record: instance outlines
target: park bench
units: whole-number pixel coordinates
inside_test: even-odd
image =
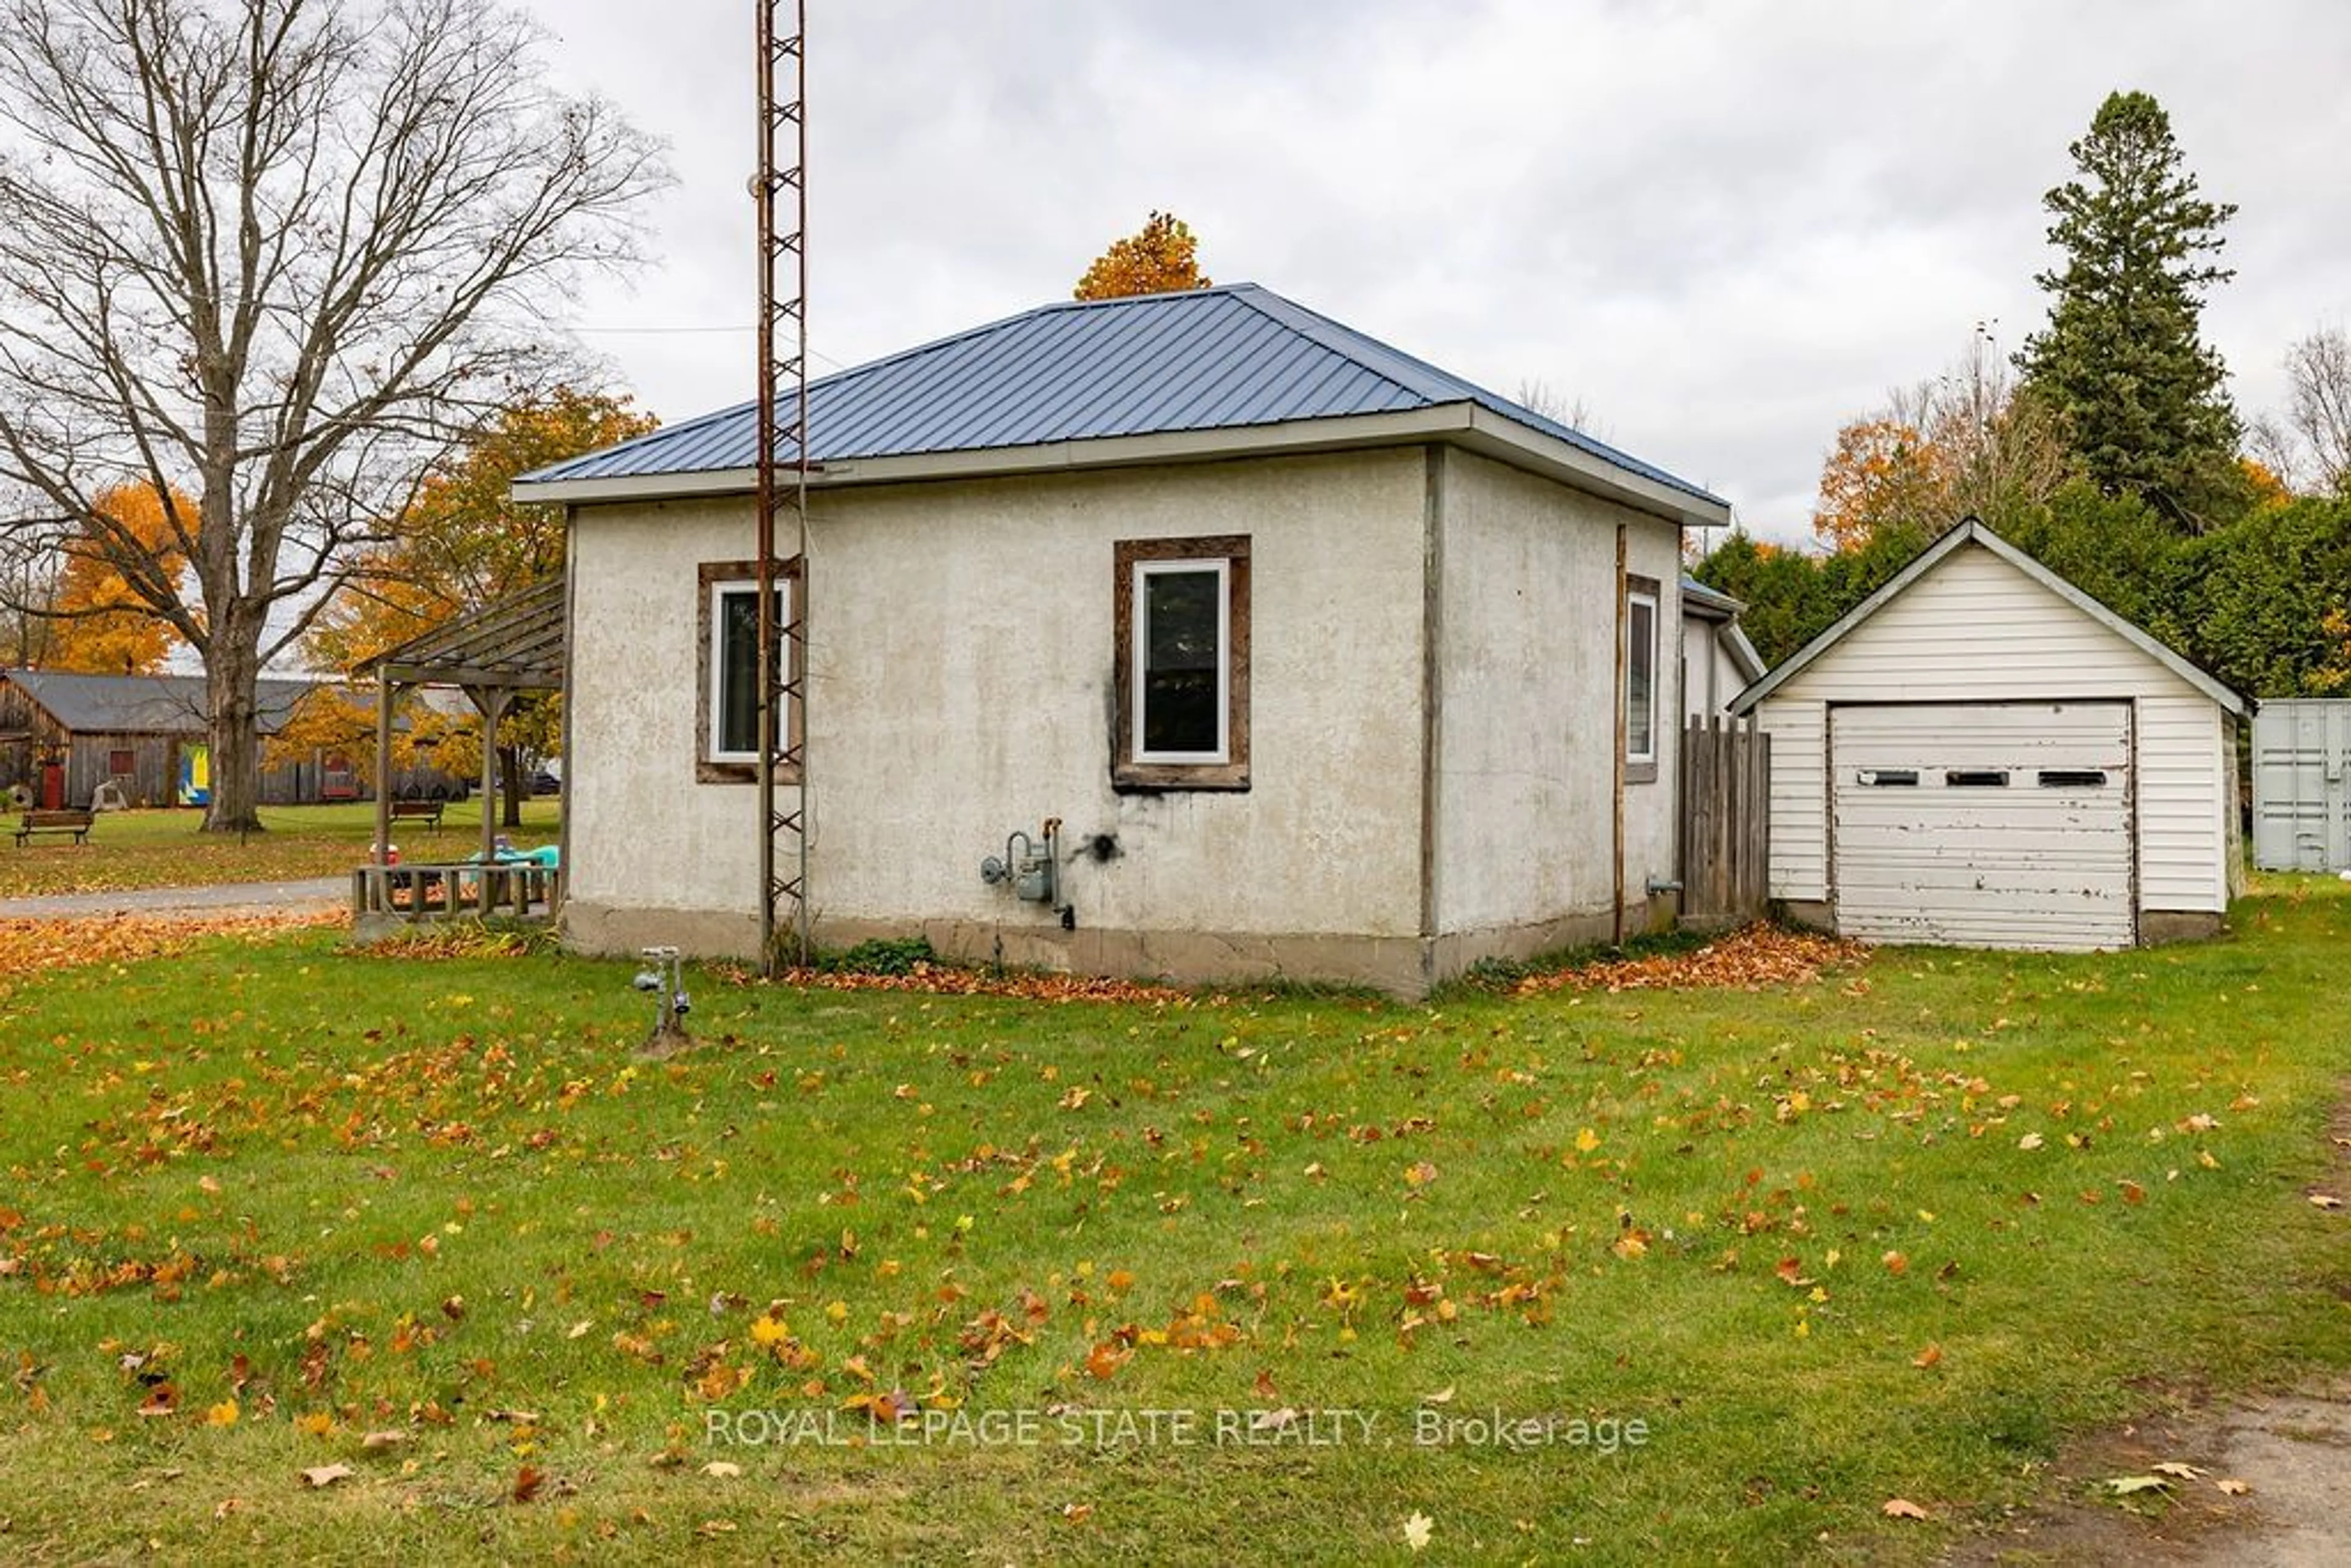
[[[406,819],[422,820],[437,831],[440,826],[444,802],[437,800],[397,800],[389,803],[390,818],[395,821]]]
[[[71,810],[31,810],[25,812],[15,832],[16,844],[22,849],[32,836],[42,833],[71,833],[76,843],[85,843],[95,819],[92,811]]]

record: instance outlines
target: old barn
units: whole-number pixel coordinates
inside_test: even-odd
[[[195,675],[113,675],[34,670],[0,671],[0,789],[38,806],[88,808],[102,786],[112,782],[126,804],[148,807],[190,802],[183,798],[208,776],[204,679]],[[268,805],[318,801],[333,758],[314,757],[264,771],[261,800]],[[264,678],[256,691],[264,736],[278,728],[313,684],[308,680]]]

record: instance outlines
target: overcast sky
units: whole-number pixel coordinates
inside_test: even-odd
[[[1340,0],[810,0],[812,340],[820,373],[1064,297],[1091,258],[1158,206],[1186,218],[1217,281],[1254,281],[1508,395],[1534,381],[1591,410],[1593,433],[1722,493],[1759,536],[1805,538],[1820,463],[1839,424],[1957,360],[1980,320],[2013,347],[2044,317],[2032,273],[2049,264],[2040,195],[2072,171],[2065,150],[2113,88],[2153,91],[2210,196],[2241,204],[2224,259],[2238,269],[2205,317],[2249,415],[2282,403],[2281,354],[2295,337],[2351,317],[2351,5],[2337,0],[1889,3]],[[647,213],[653,263],[628,286],[595,286],[578,303],[582,339],[664,421],[743,400],[752,390],[752,0],[528,0],[552,30],[548,64],[566,86],[600,91],[670,144],[679,184]]]

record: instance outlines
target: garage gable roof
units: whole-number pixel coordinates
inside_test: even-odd
[[[2249,710],[2243,697],[2129,620],[2124,618],[2025,552],[1998,536],[1980,519],[1970,517],[1927,547],[1907,567],[1791,657],[1739,695],[1729,706],[1733,715],[1747,714],[1950,556],[1970,544],[1979,545],[2116,634],[2232,714],[2241,716]]]
[[[1105,300],[1058,302],[817,379],[809,385],[810,457],[826,481],[858,478],[855,468],[949,455],[1061,451],[1068,463],[1110,460],[1116,442],[1183,435],[1204,455],[1249,444],[1245,433],[1458,411],[1461,425],[1565,447],[1574,465],[1647,488],[1701,525],[1727,521],[1729,504],[1705,488],[1251,283]],[[757,459],[756,403],[741,403],[528,473],[515,482],[519,500],[569,501],[683,493],[681,482],[699,476],[702,494],[747,487]],[[956,473],[986,472],[986,463],[964,462]]]

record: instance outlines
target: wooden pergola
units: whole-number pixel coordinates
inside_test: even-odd
[[[355,674],[374,674],[378,684],[375,864],[383,864],[391,844],[392,792],[389,787],[393,707],[399,690],[422,685],[456,686],[483,714],[481,864],[490,864],[496,852],[496,728],[519,694],[563,688],[567,627],[565,579],[559,574],[457,618],[356,666]]]

